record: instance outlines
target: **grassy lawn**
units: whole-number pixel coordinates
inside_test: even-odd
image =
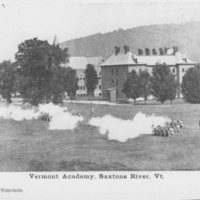
[[[84,171],[137,170],[200,170],[200,130],[197,123],[200,115],[200,105],[191,105],[178,102],[174,104],[154,105],[121,105],[117,106],[105,105],[94,105],[95,109],[94,116],[103,116],[108,113],[123,119],[131,119],[136,113],[140,111],[147,114],[155,113],[157,115],[166,116],[176,119],[181,119],[184,123],[186,128],[181,130],[183,134],[178,135],[173,138],[158,137],[150,135],[142,135],[134,139],[130,139],[124,143],[112,140],[108,140],[106,136],[99,133],[97,128],[86,125],[86,121],[83,121],[77,128],[72,131],[56,131],[48,130],[48,123],[43,121],[37,120],[23,121],[17,122],[13,120],[8,120],[0,119],[0,171]],[[65,103],[67,107],[76,109],[87,119],[90,115],[90,105],[84,104]]]

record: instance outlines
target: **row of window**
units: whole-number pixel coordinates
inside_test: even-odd
[[[86,90],[86,86],[78,86],[78,90]],[[102,87],[101,86],[100,84],[98,88],[99,88],[99,89],[100,91]]]
[[[114,69],[111,70],[111,74],[114,75],[114,74],[118,75],[118,70],[117,67],[114,71]],[[176,73],[176,69],[174,67],[172,70],[173,73]],[[182,67],[182,73],[186,72],[185,71],[184,67],[183,69]],[[142,69],[138,69],[140,70],[137,72],[141,73],[142,71]],[[145,70],[148,72],[148,69]]]
[[[85,78],[78,78],[79,82],[81,80],[85,80]]]
[[[83,80],[85,80],[85,78],[78,78],[78,81]],[[98,80],[101,80],[101,77],[98,77]]]
[[[86,90],[86,87],[84,86],[78,86],[78,90]]]
[[[80,97],[87,97],[89,95],[87,94],[78,94],[75,96]],[[98,96],[101,97],[102,95],[102,93],[99,93]]]
[[[174,67],[172,70],[173,73],[176,73],[176,69]],[[183,69],[182,67],[182,73],[186,72],[185,71],[184,67]],[[139,73],[143,72],[142,71],[142,69],[139,69]],[[148,69],[145,70],[148,72]]]
[[[176,73],[176,69],[174,67],[172,70],[173,73]],[[182,73],[186,72],[185,71],[184,67],[183,69],[182,67]]]
[[[84,75],[80,75],[80,77],[78,77],[78,80],[85,80],[85,79]],[[99,72],[98,80],[99,79],[101,79],[101,72]]]
[[[78,94],[75,96],[80,97],[85,97],[89,95],[87,94]]]
[[[85,78],[83,77],[79,77],[78,80],[80,81],[81,80],[85,80]],[[102,77],[98,77],[99,81],[101,78]]]

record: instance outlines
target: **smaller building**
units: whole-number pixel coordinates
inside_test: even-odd
[[[98,76],[98,84],[94,92],[94,97],[102,98],[102,87],[101,74],[101,70],[100,65],[104,62],[103,57],[77,57],[73,56],[69,58],[68,63],[65,64],[64,67],[70,67],[76,70],[76,74],[78,79],[78,89],[76,92],[76,97],[78,97],[82,98],[87,97],[87,90],[85,84],[85,70],[87,65],[90,64],[94,65]]]
[[[110,88],[108,89],[107,90],[107,96],[109,101],[112,102],[116,102],[116,88]]]
[[[98,84],[94,92],[94,97],[101,98],[102,98],[102,86],[101,73],[101,69],[100,65],[104,62],[103,57],[93,57],[75,56],[71,56],[67,61],[67,62],[62,64],[62,67],[70,67],[76,70],[76,74],[78,79],[78,89],[76,92],[76,97],[78,97],[82,98],[87,97],[87,91],[85,83],[85,72],[84,74],[87,65],[90,64],[94,65],[97,73],[98,79]],[[60,44],[57,36],[55,36],[53,41],[53,45],[58,45],[63,49],[64,49],[61,44]]]

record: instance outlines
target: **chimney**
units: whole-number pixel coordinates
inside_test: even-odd
[[[184,60],[187,64],[187,58],[183,58],[183,62]]]
[[[128,51],[129,53],[129,46],[128,45],[124,45],[124,53],[125,55]]]
[[[116,46],[115,47],[115,56],[116,54],[117,56],[120,51],[120,47]]]
[[[165,47],[164,48],[164,54],[166,54],[169,48]]]
[[[163,48],[159,48],[159,51],[160,55],[164,55],[164,53]]]
[[[174,53],[178,52],[178,46],[173,46],[173,53],[176,54]]]
[[[149,48],[145,48],[145,53],[147,56],[150,55],[150,49]]]
[[[138,49],[138,55],[143,55],[143,50],[142,49]]]
[[[136,63],[138,63],[138,61],[136,55],[133,55],[131,56],[133,61]]]
[[[155,48],[152,49],[152,54],[155,55],[157,55],[157,52]]]
[[[135,63],[139,63],[138,62],[137,58],[134,59]]]

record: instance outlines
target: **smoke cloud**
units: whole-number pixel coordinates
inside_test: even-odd
[[[159,125],[164,126],[166,122],[170,122],[172,120],[167,117],[151,115],[149,116],[140,112],[135,115],[135,117],[131,120],[124,120],[117,118],[114,117],[110,115],[105,115],[104,117],[98,118],[100,117],[92,118],[89,122],[89,124],[93,126],[98,127],[101,134],[108,134],[108,138],[114,140],[120,141],[121,142],[125,142],[129,139],[137,137],[142,134],[152,134],[152,129],[153,125],[155,127]]]
[[[77,127],[78,122],[82,121],[83,119],[83,117],[81,116],[73,116],[68,112],[64,113],[61,113],[57,115],[53,116],[49,124],[49,129],[52,130],[72,130]]]
[[[6,119],[12,119],[16,121],[28,120],[35,119],[39,117],[39,113],[33,109],[23,109],[20,107],[12,105],[5,107],[0,107],[0,117]]]
[[[106,115],[100,118],[98,117],[91,119],[88,123],[93,126],[98,127],[101,134],[105,134],[108,133],[108,138],[116,140],[123,142],[127,141],[129,138],[133,138],[137,137],[141,134],[152,134],[152,126],[157,127],[155,126],[161,125],[159,126],[164,126],[166,122],[172,121],[166,117],[156,116],[154,115],[148,116],[142,113],[137,113],[132,120],[123,120],[119,118],[116,118],[110,115]],[[42,113],[47,113],[51,118],[49,125],[49,130],[72,130],[77,126],[79,122],[83,121],[83,117],[75,115],[68,111],[67,107],[63,107],[51,103],[43,105],[39,105],[38,108],[31,108],[25,109],[19,106],[12,105],[8,106],[0,107],[0,117],[6,119],[12,119],[16,121],[38,119]]]
[[[42,113],[47,113],[51,116],[55,116],[59,114],[67,111],[68,110],[67,107],[61,107],[52,103],[47,103],[49,104],[40,104],[38,108],[39,112]]]
[[[49,129],[52,130],[73,130],[78,124],[78,122],[83,121],[83,117],[81,116],[74,116],[68,111],[67,107],[61,107],[57,105],[55,105],[51,103],[43,105],[39,105],[39,112],[42,113],[47,113],[52,117],[50,122],[49,123]]]
[[[83,120],[83,116],[74,116],[68,111],[67,107],[60,107],[60,106],[49,103],[50,104],[39,105],[38,108],[33,109],[35,108],[24,109],[18,106],[11,105],[9,106],[0,107],[0,118],[7,119],[12,119],[16,121],[38,119],[41,114],[43,113],[47,113],[51,117],[51,121],[49,123],[49,129],[52,130],[72,130],[77,126],[79,122]]]

